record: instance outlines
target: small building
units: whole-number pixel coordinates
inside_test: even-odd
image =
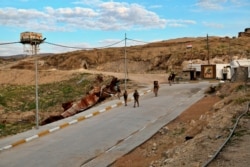
[[[231,71],[230,64],[216,64],[216,79],[220,80],[224,79],[222,80],[230,80],[232,75],[231,76]],[[226,73],[226,78],[224,78],[225,76]],[[224,73],[224,77],[223,75]]]
[[[218,71],[222,70],[221,69],[220,67],[216,67],[216,65],[210,65],[194,64],[190,64],[192,63],[188,64],[187,68],[183,69],[184,78],[183,76],[183,78],[192,80],[201,79],[213,79],[222,78],[222,74],[217,73],[217,70],[215,69],[219,68]]]
[[[186,79],[191,80],[195,80],[201,77],[201,64],[194,64],[190,63],[184,70],[183,68],[183,75],[184,73],[183,78]]]
[[[231,62],[227,64],[209,64],[211,65],[194,64],[190,63],[182,70],[183,72],[182,78],[185,79],[189,80],[204,79],[215,79],[222,80],[241,81],[245,81],[249,79],[250,79],[250,59],[243,59],[241,60],[234,60]]]
[[[250,28],[245,28],[245,31],[244,32],[240,32],[238,33],[238,37],[250,37]]]

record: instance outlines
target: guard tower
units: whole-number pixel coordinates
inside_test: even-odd
[[[22,32],[20,35],[20,44],[21,42],[24,46],[24,52],[28,52],[29,54],[31,51],[31,55],[37,54],[37,52],[39,48],[39,46],[45,39],[44,40],[41,33],[29,32]],[[30,49],[26,49],[26,46],[27,44],[30,45],[31,48]]]
[[[39,46],[46,38],[43,39],[42,35],[41,33],[29,32],[24,32],[20,34],[20,44],[21,42],[24,46],[24,51],[26,51],[25,49],[25,45],[27,44],[31,46],[31,55],[34,55],[35,57],[35,75],[36,93],[36,125],[36,129],[40,128],[39,127],[39,123],[38,106],[38,68],[37,57],[37,53]],[[28,51],[29,53],[29,50]]]

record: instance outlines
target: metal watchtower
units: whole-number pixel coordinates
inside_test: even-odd
[[[26,44],[27,44],[31,46],[31,54],[34,55],[35,55],[35,70],[36,78],[35,76],[36,90],[36,123],[36,129],[40,128],[39,127],[39,123],[38,106],[38,72],[37,57],[37,53],[39,45],[47,38],[44,38],[44,40],[41,33],[29,32],[24,32],[20,34],[20,43],[24,44],[24,49]]]

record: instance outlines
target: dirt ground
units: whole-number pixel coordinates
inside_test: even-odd
[[[173,121],[160,129],[153,137],[126,155],[117,160],[111,167],[177,167],[181,166],[196,167],[203,166],[215,153],[228,137],[233,126],[233,120],[241,113],[246,110],[246,102],[241,105],[236,105],[232,102],[234,98],[243,97],[231,91],[233,85],[227,84],[219,91],[214,94],[207,95],[202,99],[193,105],[177,118]],[[233,137],[219,155],[216,160],[212,162],[209,166],[216,166],[248,167],[250,163],[250,124],[249,120],[250,116],[248,111],[248,114],[240,120],[239,125]],[[70,70],[66,71],[54,70],[39,71],[39,83],[41,84],[69,79],[71,75],[78,72],[101,73],[108,75],[112,75],[121,78],[125,77],[123,73],[104,72],[91,70],[78,69],[80,70]],[[34,71],[26,70],[15,70],[0,70],[0,84],[35,84],[35,75]],[[152,84],[152,80],[157,80],[161,83],[166,83],[166,74],[162,73],[148,74],[129,74],[129,78],[139,85],[145,85]],[[230,92],[226,94],[225,92]]]
[[[244,108],[228,107],[232,111],[228,112],[220,106],[222,99],[215,95],[207,95],[189,108],[173,121],[160,129],[154,136],[140,146],[136,148],[128,154],[122,157],[113,164],[112,167],[181,167],[185,166],[192,167],[208,166],[215,167],[248,167],[250,163],[250,147],[249,143],[250,139],[250,133],[249,110],[247,117],[243,117],[240,122],[235,134],[240,133],[239,135],[235,135],[213,162],[209,163],[210,159],[214,156],[215,152],[219,149],[226,140],[230,133],[230,129],[232,129],[232,124],[231,120],[235,112],[240,112],[244,111]],[[221,111],[218,110],[219,107]]]

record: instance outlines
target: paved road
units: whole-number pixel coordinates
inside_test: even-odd
[[[102,167],[107,166],[117,159],[145,141],[157,132],[163,126],[178,116],[183,111],[202,97],[204,90],[212,83],[204,82],[192,84],[187,83],[183,84],[176,84],[172,86],[167,85],[161,85],[158,97],[154,97],[152,92],[146,94],[140,97],[140,107],[133,109],[133,101],[129,102],[127,107],[123,106],[117,107],[105,112],[52,133],[13,148],[0,152],[0,167],[18,167],[22,166],[29,167],[80,167]],[[30,132],[25,132],[27,133],[14,136],[0,141],[0,149],[4,145],[28,134]],[[95,107],[88,111],[80,114],[87,114],[101,108],[104,108],[115,103],[120,100],[113,100]],[[49,128],[63,122],[57,122],[40,128]],[[80,115],[74,116],[61,121],[69,121]]]

